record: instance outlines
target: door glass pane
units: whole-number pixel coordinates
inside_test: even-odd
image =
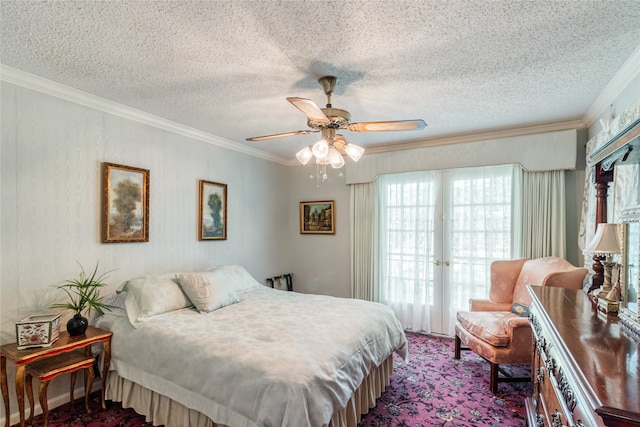
[[[379,288],[380,301],[394,308],[405,328],[415,330],[429,330],[429,310],[433,302],[433,265],[430,261],[434,250],[433,234],[434,226],[433,204],[435,199],[433,178],[435,173],[416,172],[407,174],[388,175],[378,178],[378,210],[380,219],[379,234],[380,261]]]
[[[490,281],[490,265],[493,260],[510,258],[511,226],[511,166],[501,166],[452,170],[450,183],[452,195],[451,197],[449,230],[446,234],[451,242],[451,251],[449,255],[451,262],[449,293],[451,312],[468,309],[468,299],[473,298],[487,298]]]

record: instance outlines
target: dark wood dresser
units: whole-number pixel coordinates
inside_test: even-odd
[[[640,426],[640,340],[620,324],[617,317],[598,312],[582,290],[573,290],[550,287],[528,286],[533,298],[530,317],[533,332],[534,352],[532,371],[533,395],[526,402],[528,427],[557,426],[611,426]]]

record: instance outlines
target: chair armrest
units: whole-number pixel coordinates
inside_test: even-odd
[[[511,303],[497,303],[492,301],[488,299],[469,299],[470,307],[470,311],[511,311],[512,305]]]
[[[531,342],[532,338],[532,333],[528,318],[524,317],[514,316],[504,320],[506,324],[506,330],[509,336],[512,343],[526,343]]]

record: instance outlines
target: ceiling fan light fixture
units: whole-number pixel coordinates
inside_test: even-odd
[[[313,156],[313,152],[309,146],[308,146],[296,153],[296,156],[298,160],[302,165],[306,165],[310,160]]]
[[[354,144],[348,143],[344,146],[344,150],[351,159],[356,162],[363,156],[364,152],[364,148]]]
[[[325,165],[330,164],[330,162],[328,156],[323,158],[317,158],[316,156],[316,164],[319,165]]]
[[[345,162],[343,157],[333,145],[329,149],[329,153],[327,157],[328,158],[330,163],[333,168],[338,169],[344,166]]]
[[[318,159],[322,159],[326,158],[329,152],[329,145],[326,139],[321,139],[313,145],[312,150],[313,155]]]

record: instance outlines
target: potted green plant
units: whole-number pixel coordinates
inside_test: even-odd
[[[90,315],[93,309],[102,314],[104,310],[110,310],[107,306],[101,302],[100,288],[108,285],[104,283],[108,272],[98,275],[98,262],[91,274],[87,274],[81,264],[77,263],[80,265],[81,271],[78,278],[66,281],[56,286],[58,289],[62,289],[67,295],[69,299],[67,303],[57,303],[52,305],[51,308],[60,308],[74,311],[74,315],[67,323],[67,330],[70,336],[76,336],[84,334],[88,326],[88,319],[82,315],[86,311],[87,315]]]

